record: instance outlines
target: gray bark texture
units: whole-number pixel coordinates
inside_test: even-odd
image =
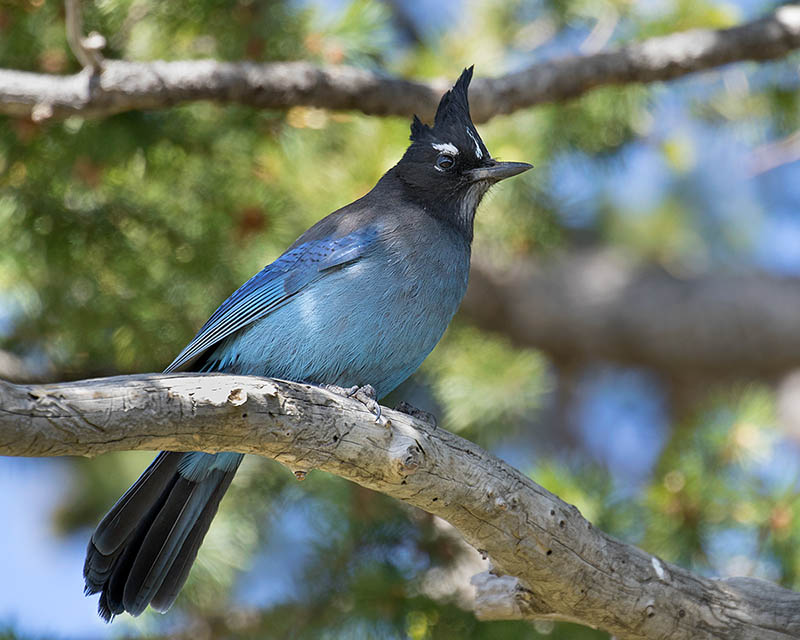
[[[63,76],[0,69],[0,114],[43,120],[72,116],[103,117],[130,110],[159,109],[197,100],[244,104],[260,108],[285,109],[298,105],[338,110],[358,110],[371,115],[417,115],[430,120],[441,95],[449,86],[448,81],[425,82],[404,80],[373,71],[344,66],[317,66],[306,62],[256,63],[224,63],[211,60],[134,62],[106,59],[86,67],[77,75]],[[474,121],[479,122],[541,103],[568,100],[599,86],[661,81],[739,61],[780,59],[800,46],[800,5],[784,5],[762,19],[724,30],[693,30],[650,39],[605,52],[536,63],[524,69],[495,78],[475,78],[469,92]],[[86,53],[86,39],[78,51]]]
[[[448,432],[386,408],[381,423],[358,402],[308,385],[251,377],[215,375],[151,374],[42,385],[17,385],[0,381],[0,455],[27,456],[95,455],[116,449],[230,451],[256,454],[275,459],[301,477],[312,469],[325,470],[391,496],[443,518],[457,528],[469,543],[492,559],[495,576],[477,577],[479,613],[489,618],[567,619],[606,630],[619,638],[687,640],[710,638],[769,640],[800,638],[800,595],[763,581],[744,578],[713,580],[698,576],[598,531],[574,508],[479,447]]]
[[[460,312],[471,322],[486,330],[501,332],[518,345],[541,349],[558,361],[573,362],[604,360],[646,366],[673,377],[698,376],[717,380],[737,378],[777,378],[800,365],[800,334],[797,330],[797,320],[800,316],[800,279],[766,274],[732,274],[710,273],[680,277],[654,265],[644,265],[613,251],[605,250],[573,253],[544,261],[524,259],[505,269],[494,267],[478,257],[471,271],[469,288]]]

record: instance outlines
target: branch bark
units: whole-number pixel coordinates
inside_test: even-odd
[[[0,69],[0,113],[39,120],[72,116],[103,117],[130,110],[159,109],[198,100],[243,104],[261,108],[286,109],[295,106],[310,106],[338,110],[358,110],[371,115],[410,115],[414,113],[430,120],[442,93],[450,86],[446,81],[414,82],[363,69],[344,66],[318,66],[304,62],[266,63],[225,63],[213,61],[139,62],[104,60],[101,73],[89,68],[73,76],[60,76]],[[471,85],[470,96],[473,118],[477,122],[545,102],[561,101],[574,98],[598,86],[661,81],[735,62],[777,59],[800,47],[800,5],[786,5],[764,18],[725,30],[694,30],[650,39],[606,52],[537,63],[524,69],[495,78],[476,78]]]
[[[105,38],[94,31],[87,39],[83,35],[83,24],[80,4],[80,0],[65,0],[65,21],[67,41],[73,53],[84,68],[89,68],[94,72],[101,70],[103,60],[100,51],[106,46]]]
[[[700,577],[596,530],[579,512],[511,467],[471,443],[448,432],[386,408],[387,424],[381,424],[359,403],[307,385],[250,377],[214,375],[153,374],[44,385],[15,385],[0,381],[0,454],[22,456],[93,455],[118,449],[232,451],[269,456],[301,475],[313,468],[328,471],[436,514],[455,526],[470,544],[490,556],[498,572],[518,579],[509,595],[523,618],[572,619],[604,629],[621,638],[788,640],[800,636],[800,595],[769,584],[741,579],[722,581]]]
[[[493,268],[478,259],[472,266],[468,291],[460,312],[482,329],[502,332],[518,345],[542,349],[556,359],[567,362],[605,360],[645,366],[679,377],[691,374],[718,379],[765,377],[774,378],[795,368],[800,364],[800,335],[797,331],[797,319],[800,315],[800,279],[762,274],[710,274],[679,278],[654,265],[642,265],[610,250],[571,254],[542,263],[534,260],[521,260],[508,270]]]

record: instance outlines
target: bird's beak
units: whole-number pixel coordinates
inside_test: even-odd
[[[520,174],[534,167],[530,164],[521,162],[498,162],[491,159],[488,163],[481,167],[469,171],[468,173],[473,181],[480,181],[487,180],[492,182],[496,182]]]

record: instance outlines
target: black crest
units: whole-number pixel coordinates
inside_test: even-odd
[[[444,94],[439,103],[432,128],[425,124],[415,115],[412,122],[410,140],[417,142],[427,141],[438,134],[446,133],[457,126],[472,125],[468,100],[468,88],[472,78],[474,66],[465,69],[453,87]]]

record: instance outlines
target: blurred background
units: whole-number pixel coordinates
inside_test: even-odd
[[[399,158],[407,145],[410,121],[296,107],[284,113],[200,103],[165,110],[40,124],[0,116],[0,378],[62,380],[163,369],[222,300],[320,217],[364,194]],[[789,361],[770,367],[775,351],[751,368],[726,368],[724,354],[698,352],[696,366],[669,367],[643,350],[616,359],[614,349],[571,351],[571,342],[525,344],[495,317],[489,331],[470,303],[426,362],[385,404],[404,399],[439,416],[439,424],[485,446],[579,509],[598,528],[706,576],[755,575],[800,590],[800,384]],[[313,472],[302,484],[276,463],[249,457],[222,505],[186,587],[169,615],[124,616],[108,627],[95,614],[96,598],[84,599],[81,573],[85,544],[95,523],[153,457],[140,452],[81,459],[0,459],[0,638],[190,637],[195,638],[608,638],[607,634],[568,624],[476,621],[468,606],[469,576],[485,568],[454,531],[425,513],[322,472]],[[616,273],[648,273],[683,284],[760,274],[757,282],[793,284],[800,273],[800,130],[798,54],[779,61],[732,65],[666,83],[601,88],[569,103],[538,106],[478,126],[493,156],[534,163],[535,169],[491,192],[478,213],[474,256],[500,276],[522,265],[542,270],[587,259],[601,290]],[[758,0],[614,0],[414,1],[97,0],[84,3],[86,30],[98,30],[110,40],[106,56],[133,59],[305,60],[380,68],[404,77],[453,79],[470,63],[480,77],[499,75],[530,64],[694,27],[722,28],[764,15],[776,5]],[[0,67],[54,73],[79,71],[65,40],[63,3],[52,0],[0,0]],[[771,326],[739,326],[734,306],[716,327],[686,325],[685,333],[737,330],[740,341]],[[672,298],[655,312],[667,318],[681,305]],[[617,327],[625,344],[625,308]]]

